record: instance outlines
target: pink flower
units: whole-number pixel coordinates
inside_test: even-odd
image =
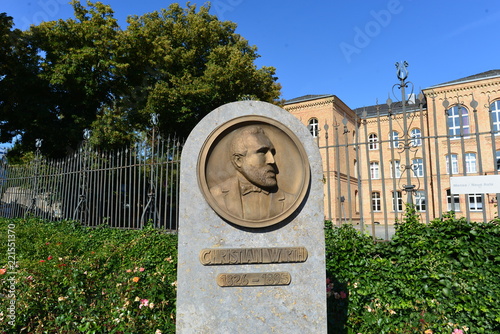
[[[45,260],[41,260],[38,262],[47,262]]]
[[[52,260],[54,258],[52,256],[48,256],[47,260]]]
[[[331,294],[332,288],[333,290],[334,285],[329,278],[326,278],[326,291],[328,296],[332,295]]]
[[[146,269],[142,267],[138,269],[140,270],[138,271],[142,272]]]
[[[149,300],[147,299],[141,299],[140,302],[139,308],[141,309],[144,305],[146,308],[149,304]]]
[[[0,270],[0,275],[2,275],[6,273],[7,269],[3,268],[1,269]]]
[[[343,291],[340,291],[340,298],[343,299],[347,298],[347,294]]]
[[[129,273],[133,271],[131,269],[127,269],[126,272]]]
[[[451,333],[454,334],[464,334],[462,330],[460,329],[453,329],[455,330]]]

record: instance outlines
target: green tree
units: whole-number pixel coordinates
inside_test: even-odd
[[[124,74],[129,85],[129,100],[124,100],[132,110],[136,111],[139,117],[152,113],[160,115],[160,130],[164,133],[175,133],[185,137],[201,118],[217,107],[225,103],[249,98],[270,102],[276,101],[280,94],[280,86],[276,82],[275,69],[271,67],[256,68],[254,62],[258,57],[255,46],[250,46],[247,41],[235,32],[236,24],[228,21],[219,21],[216,16],[209,14],[209,7],[201,7],[197,13],[195,5],[188,5],[185,10],[177,4],[172,4],[168,10],[146,14],[140,17],[134,16],[128,18],[129,26],[125,32],[123,44],[129,52],[129,65]]]
[[[61,156],[78,146],[85,128],[93,128],[92,142],[106,148],[116,148],[134,140],[134,134],[147,129],[152,112],[159,115],[159,129],[163,135],[172,134],[186,136],[201,118],[222,104],[244,99],[252,99],[273,102],[281,95],[273,67],[257,68],[254,62],[258,57],[257,49],[236,33],[234,23],[220,20],[209,12],[210,6],[197,7],[189,4],[185,8],[173,3],[169,8],[139,16],[129,16],[126,30],[119,27],[110,6],[88,1],[85,6],[79,1],[73,0],[74,19],[44,22],[25,31],[12,30],[12,20],[5,15],[1,17],[2,46],[18,52],[8,58],[17,65],[8,73],[1,67],[1,85],[8,77],[9,89],[27,86],[10,97],[8,103],[2,101],[0,113],[0,139],[5,142],[14,135],[20,135],[19,152],[33,149],[35,137],[44,139],[42,151],[49,156]],[[2,96],[7,89],[0,85]]]
[[[25,141],[31,143],[30,147],[25,147],[28,151],[33,149],[38,134],[50,128],[53,120],[50,113],[49,98],[50,93],[48,87],[39,76],[39,71],[37,50],[31,45],[22,31],[13,28],[13,18],[4,13],[0,13],[0,142],[11,142],[14,137],[22,136]],[[22,152],[22,148],[18,145],[17,150]]]
[[[51,109],[57,120],[55,127],[58,137],[48,136],[48,141],[57,140],[58,144],[54,147],[49,147],[49,154],[62,155],[66,153],[68,149],[74,149],[82,139],[83,130],[90,127],[96,120],[99,114],[105,112],[105,107],[111,104],[117,97],[116,93],[119,89],[122,81],[120,71],[126,64],[120,61],[120,50],[118,44],[121,31],[110,7],[98,2],[94,4],[89,2],[87,7],[82,6],[79,1],[72,1],[75,19],[62,20],[43,22],[37,26],[32,26],[28,34],[30,42],[37,47],[40,55],[40,76],[49,88],[51,95]]]

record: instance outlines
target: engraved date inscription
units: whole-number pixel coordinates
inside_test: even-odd
[[[285,285],[289,285],[291,281],[291,277],[290,273],[286,272],[276,272],[272,273],[257,273],[233,274],[225,273],[217,275],[217,284],[222,287],[231,287],[254,286],[266,286]]]

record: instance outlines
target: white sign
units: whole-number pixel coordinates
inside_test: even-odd
[[[500,175],[486,175],[484,176],[473,176],[451,177],[450,180],[451,190],[450,188],[452,194],[477,194],[496,193],[500,193]]]

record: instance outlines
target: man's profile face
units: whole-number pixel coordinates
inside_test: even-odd
[[[273,188],[277,186],[276,176],[277,172],[274,156],[276,152],[274,146],[266,135],[261,133],[247,135],[244,142],[247,149],[247,154],[240,159],[242,159],[240,171],[247,180],[256,185],[262,188]]]

